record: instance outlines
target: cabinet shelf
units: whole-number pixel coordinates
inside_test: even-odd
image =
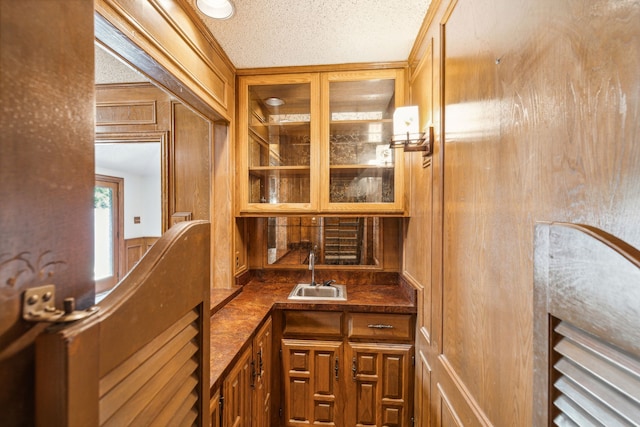
[[[392,124],[394,120],[390,119],[369,119],[355,120],[352,119],[348,120],[330,120],[330,126],[349,125],[371,124],[376,123],[385,123]]]
[[[358,177],[373,176],[378,176],[382,173],[394,171],[394,165],[332,165],[330,168],[330,176],[350,176],[357,175]]]
[[[254,176],[264,178],[271,176],[287,176],[292,177],[309,176],[310,172],[310,166],[261,166],[259,167],[253,167],[249,168],[249,172],[250,176]]]
[[[238,187],[240,200],[238,211],[240,216],[262,215],[268,212],[276,214],[309,213],[347,213],[391,215],[405,214],[404,189],[404,156],[398,155],[388,147],[394,130],[392,116],[395,105],[403,105],[404,70],[400,69],[385,69],[342,72],[318,72],[261,76],[240,76],[238,81],[239,107],[239,144],[238,155],[241,180]],[[277,109],[264,100],[275,96],[286,102]]]

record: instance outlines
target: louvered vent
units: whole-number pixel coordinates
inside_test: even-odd
[[[553,341],[555,343],[551,359],[555,365],[552,376],[553,386],[552,398],[554,407],[553,418],[556,425],[563,426],[640,426],[640,360],[601,340],[565,322],[561,322],[555,327]]]
[[[198,334],[198,315],[196,311],[191,311],[120,365],[103,377],[99,382],[100,391],[99,414],[101,426],[126,426],[130,425],[143,426],[153,425],[170,426],[191,426],[196,422],[198,411],[198,347],[196,338]]]

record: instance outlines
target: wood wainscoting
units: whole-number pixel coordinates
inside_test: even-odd
[[[124,243],[125,249],[125,254],[124,261],[125,259],[124,274],[127,274],[139,261],[159,238],[157,237],[137,237],[139,238],[126,239]]]

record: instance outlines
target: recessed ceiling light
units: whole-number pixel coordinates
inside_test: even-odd
[[[264,100],[265,103],[270,106],[280,106],[285,104],[284,100],[283,100],[280,98],[275,97],[271,97]]]
[[[197,0],[196,4],[200,11],[206,15],[213,18],[222,20],[230,18],[234,15],[235,8],[231,0]]]

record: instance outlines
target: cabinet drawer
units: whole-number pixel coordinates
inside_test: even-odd
[[[311,311],[284,311],[284,323],[283,336],[293,336],[309,338],[324,337],[331,337],[340,338],[342,335],[342,322],[343,312]]]
[[[409,314],[389,314],[367,313],[349,313],[347,320],[347,331],[349,339],[398,340],[411,340],[413,337],[413,316]]]

